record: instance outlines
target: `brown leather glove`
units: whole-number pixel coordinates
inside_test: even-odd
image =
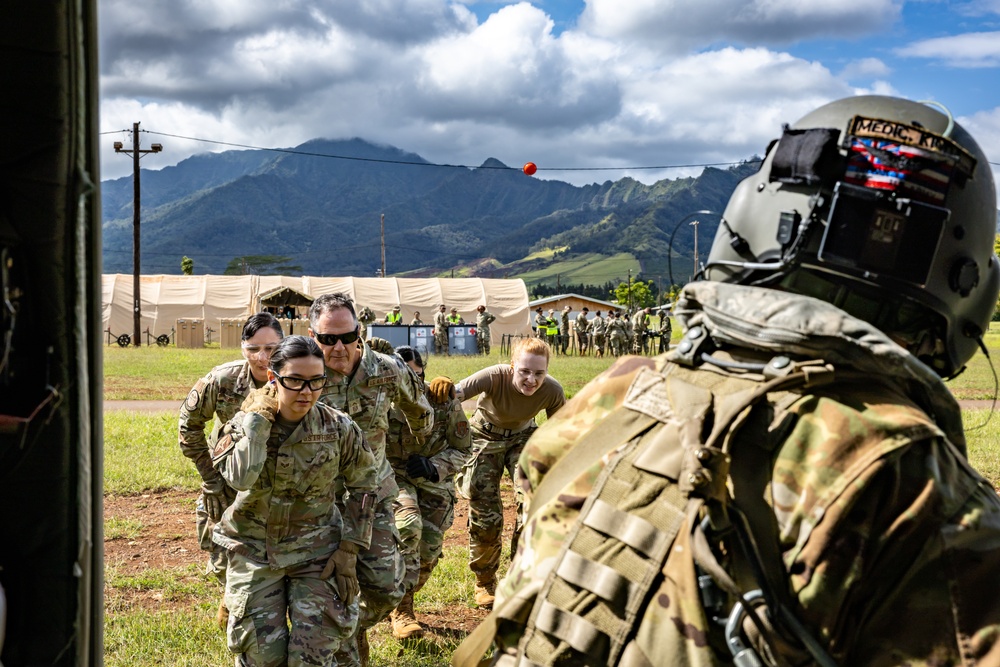
[[[374,336],[365,341],[372,350],[385,354],[392,355],[395,353],[395,349],[389,341],[383,338]]]
[[[439,404],[443,404],[448,402],[455,397],[455,384],[451,379],[445,376],[440,376],[435,378],[430,382],[429,387],[430,394],[434,401]]]
[[[336,579],[336,585],[342,600],[348,605],[360,594],[360,589],[356,571],[357,554],[359,549],[358,545],[352,542],[342,540],[338,548],[329,558],[320,576],[325,580],[334,575]]]
[[[241,406],[241,410],[246,413],[255,412],[263,416],[264,418],[273,423],[278,410],[277,393],[277,386],[271,382],[262,387],[251,392],[244,401]]]

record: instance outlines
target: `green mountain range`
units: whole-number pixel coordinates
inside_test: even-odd
[[[579,187],[562,182],[532,178],[491,158],[477,168],[435,165],[414,154],[356,139],[340,141],[314,140],[284,151],[250,150],[198,155],[160,171],[141,171],[141,271],[146,274],[179,273],[183,255],[194,260],[195,274],[222,273],[235,257],[271,255],[287,266],[299,266],[303,275],[375,275],[381,264],[381,215],[385,216],[384,248],[388,275],[511,277],[523,274],[529,283],[599,284],[627,274],[667,280],[668,239],[680,220],[700,208],[721,212],[736,184],[758,168],[756,158],[726,170],[707,168],[699,177],[660,181],[648,186],[629,178]],[[104,272],[132,272],[132,176],[102,182]],[[704,260],[718,225],[718,216],[708,216],[697,227],[677,228],[673,246],[674,282],[685,282],[691,275],[695,229],[699,239],[699,256]]]

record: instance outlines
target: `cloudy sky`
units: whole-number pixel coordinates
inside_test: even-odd
[[[541,176],[581,184],[631,176],[645,182],[698,173],[697,164],[734,162],[761,152],[782,126],[824,102],[849,95],[874,92],[943,102],[980,142],[998,173],[1000,161],[1000,0],[531,0],[518,3],[488,0],[99,0],[101,49],[102,180],[131,174],[131,160],[112,151],[114,140],[131,146],[131,135],[118,132],[141,121],[141,146],[162,142],[165,152],[143,158],[144,168],[163,168],[196,153],[232,149],[231,144],[258,147],[292,147],[313,138],[360,138],[417,153],[434,163],[478,165],[492,156],[514,167],[533,160]]]

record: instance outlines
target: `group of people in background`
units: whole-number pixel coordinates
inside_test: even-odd
[[[195,384],[180,409],[179,441],[182,452],[194,463],[203,482],[196,510],[200,546],[209,553],[208,571],[226,587],[217,618],[238,665],[330,664],[363,665],[368,663],[367,629],[389,616],[395,637],[410,640],[424,633],[413,609],[413,596],[428,581],[440,557],[458,493],[469,500],[470,566],[476,577],[476,604],[492,607],[504,520],[499,481],[505,469],[514,480],[521,449],[535,428],[538,413],[554,414],[567,400],[560,384],[547,374],[551,352],[548,344],[532,337],[519,340],[511,350],[511,362],[488,367],[457,383],[443,376],[426,383],[426,362],[416,348],[366,344],[363,332],[375,317],[367,307],[356,311],[350,296],[335,292],[318,297],[309,310],[309,336],[285,336],[275,316],[264,311],[249,318],[242,330],[242,359],[218,366]],[[480,349],[489,352],[489,324],[496,319],[481,305],[477,310],[477,329],[487,332]],[[467,418],[461,401],[479,397],[473,418]],[[441,306],[435,320],[462,317]],[[399,323],[398,307],[385,316],[388,324]],[[511,546],[512,554],[520,531],[517,524]]]
[[[605,317],[599,309],[591,319],[589,307],[583,307],[570,327],[571,306],[566,305],[557,318],[555,309],[550,309],[546,312],[540,307],[536,307],[533,328],[536,337],[547,342],[562,354],[567,354],[571,341],[575,338],[577,353],[582,356],[591,353],[602,358],[606,353],[617,357],[627,354],[644,354],[652,351],[650,341],[655,337],[659,339],[658,353],[668,350],[672,333],[672,325],[669,313],[665,310],[660,311],[658,328],[655,332],[652,328],[652,307],[640,308],[630,315],[625,311],[611,309]]]
[[[445,304],[440,304],[433,320],[433,337],[434,353],[439,354],[450,355],[450,349],[448,333],[449,327],[466,325],[465,320],[456,307],[452,307],[449,312]],[[490,326],[497,318],[487,310],[485,305],[480,305],[476,308],[475,325],[475,335],[478,354],[489,355],[491,350],[491,339]],[[402,326],[403,322],[400,305],[395,305],[384,317],[382,324],[390,326]],[[366,335],[367,327],[376,321],[375,312],[366,306],[358,310],[358,319]],[[408,326],[427,326],[421,318],[419,310],[415,312]]]

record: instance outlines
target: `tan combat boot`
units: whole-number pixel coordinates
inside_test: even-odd
[[[216,620],[219,627],[223,632],[227,631],[230,613],[223,600],[220,604],[217,613]]]
[[[477,579],[474,598],[475,603],[479,608],[492,609],[495,599],[495,589],[496,583],[495,578],[491,577],[487,579]]]
[[[423,629],[415,616],[413,608],[413,592],[409,591],[403,598],[395,610],[391,613],[391,617],[393,636],[400,640],[415,639],[423,636]]]

